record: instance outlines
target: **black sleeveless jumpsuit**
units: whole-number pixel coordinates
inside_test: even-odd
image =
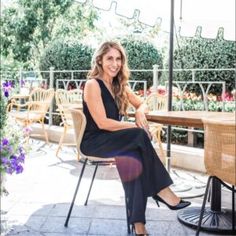
[[[130,217],[130,223],[141,222],[146,223],[145,214],[147,199],[147,197],[155,195],[162,189],[169,186],[173,183],[168,173],[156,153],[146,132],[140,128],[130,128],[117,131],[108,131],[99,129],[92,117],[85,102],[83,100],[83,111],[87,119],[87,123],[81,146],[81,150],[84,154],[99,157],[116,157],[116,164],[124,189],[127,200]],[[107,117],[119,121],[120,119],[118,108],[110,92],[106,87],[102,80],[96,79],[99,84],[101,90],[101,94]]]

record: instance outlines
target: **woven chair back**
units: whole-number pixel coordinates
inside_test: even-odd
[[[72,116],[74,128],[76,144],[78,153],[84,155],[81,153],[80,146],[83,136],[86,125],[86,120],[85,116],[81,110],[77,109],[70,109],[71,114]]]
[[[209,175],[218,177],[221,180],[233,185],[236,185],[236,146],[235,142],[236,128],[235,121],[222,121],[208,120],[204,120],[205,137],[204,146],[205,151],[204,157],[205,165],[207,172]]]
[[[62,121],[64,124],[70,122],[68,121],[72,121],[71,113],[69,110],[70,105],[75,104],[81,104],[82,102],[82,91],[79,89],[67,90],[61,89],[57,89],[55,95],[56,103],[58,107],[62,120]]]
[[[167,97],[166,95],[162,95],[155,93],[150,94],[146,99],[145,102],[147,106],[149,111],[161,110],[165,110],[166,112],[167,108]]]
[[[91,161],[101,162],[108,163],[112,163],[114,162],[114,158],[107,158],[92,156],[85,155],[81,150],[80,147],[81,143],[84,133],[87,121],[86,122],[86,118],[83,112],[79,109],[70,109],[71,114],[72,116],[74,129],[76,142],[77,150],[79,154],[82,158],[86,158]]]
[[[35,112],[40,113],[44,116],[48,110],[50,106],[54,96],[54,89],[47,89],[39,88],[35,88],[30,94],[29,98],[30,108],[30,112]]]

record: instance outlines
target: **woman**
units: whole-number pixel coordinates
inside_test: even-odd
[[[92,63],[92,68],[88,75],[88,80],[85,85],[84,90],[83,110],[87,119],[87,123],[83,139],[82,138],[81,149],[84,154],[101,157],[115,157],[117,167],[124,189],[126,195],[130,222],[133,226],[136,235],[148,235],[144,224],[146,223],[145,216],[147,197],[152,196],[157,203],[159,201],[167,205],[170,209],[177,210],[190,205],[190,202],[183,201],[174,194],[169,187],[173,183],[168,173],[158,157],[152,146],[148,129],[148,123],[145,116],[146,108],[139,98],[134,94],[128,85],[129,71],[127,65],[127,59],[123,47],[119,44],[115,42],[105,42],[100,47],[96,53]],[[129,103],[133,105],[136,109],[135,117],[136,123],[122,121],[121,118],[125,115]]]

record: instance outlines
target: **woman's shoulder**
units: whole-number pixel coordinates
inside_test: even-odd
[[[98,79],[96,78],[90,78],[92,79],[88,79],[86,82],[86,85],[92,86],[93,85],[98,85]]]
[[[99,89],[100,88],[99,84],[98,79],[90,78],[92,79],[88,79],[85,84],[85,89],[91,90],[92,89]]]

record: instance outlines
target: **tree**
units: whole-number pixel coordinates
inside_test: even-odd
[[[37,67],[39,59],[47,45],[56,38],[63,37],[69,37],[82,38],[90,31],[95,28],[94,21],[99,18],[96,11],[88,6],[79,4],[72,0],[33,0],[35,1],[27,0],[17,0],[16,4],[4,9],[0,20],[1,34],[1,55],[7,59],[12,58],[17,61],[24,63],[25,67]]]

